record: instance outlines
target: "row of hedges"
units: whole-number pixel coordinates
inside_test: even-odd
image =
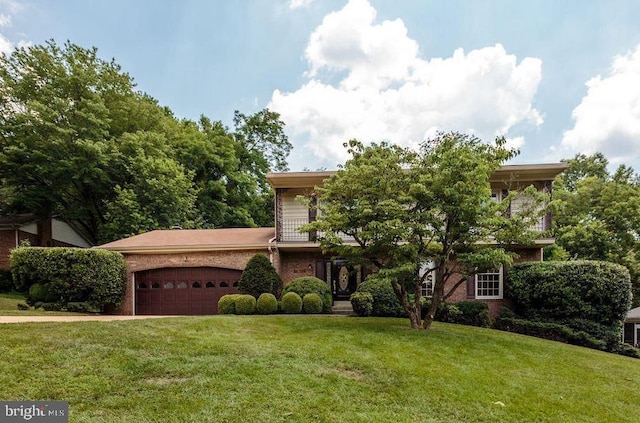
[[[229,294],[221,297],[218,303],[218,314],[225,314],[249,315],[257,313],[260,314],[272,314],[280,312],[288,314],[298,314],[303,312],[309,314],[314,314],[321,313],[323,309],[322,300],[318,294],[314,293],[309,293],[301,298],[296,292],[290,292],[283,295],[280,303],[272,293],[264,293],[259,296],[257,301],[252,295],[246,294]]]
[[[124,299],[126,287],[126,268],[124,259],[120,253],[97,249],[20,247],[12,251],[10,261],[15,288],[27,293],[27,303],[31,305],[46,304],[49,309],[70,309],[96,310],[102,312],[118,308]]]

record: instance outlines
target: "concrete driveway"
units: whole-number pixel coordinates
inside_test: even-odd
[[[147,316],[131,316],[109,315],[80,315],[76,316],[0,316],[0,323],[16,323],[39,322],[70,322],[93,321],[114,321],[129,320],[152,319],[157,318],[178,317],[180,316],[155,316],[151,315]]]

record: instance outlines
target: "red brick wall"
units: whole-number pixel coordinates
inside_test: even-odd
[[[280,275],[285,286],[293,279],[304,276],[316,276],[316,261],[323,260],[323,256],[320,251],[314,252],[286,252],[280,251]]]
[[[16,230],[0,230],[0,269],[9,269],[10,267],[9,257],[12,249],[16,248]],[[23,232],[18,230],[18,246],[23,240],[28,240],[32,245],[36,245],[37,240],[37,236],[29,233]]]
[[[127,289],[124,303],[117,312],[123,315],[130,315],[134,314],[135,305],[134,294],[135,292],[133,274],[138,271],[160,268],[181,267],[218,267],[232,269],[243,270],[250,259],[256,254],[261,253],[268,257],[270,256],[267,250],[244,250],[240,251],[189,252],[173,254],[125,254],[124,256],[127,267]]]

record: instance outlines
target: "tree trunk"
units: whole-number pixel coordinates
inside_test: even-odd
[[[422,329],[428,330],[435,318],[435,316],[444,296],[444,287],[445,281],[443,280],[444,276],[444,266],[440,265],[436,270],[433,293],[430,306],[426,316],[422,325]]]

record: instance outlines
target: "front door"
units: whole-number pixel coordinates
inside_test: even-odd
[[[333,297],[335,301],[349,301],[351,294],[355,292],[359,282],[359,269],[353,266],[349,265],[347,261],[343,260],[334,260],[331,264],[331,284]]]

